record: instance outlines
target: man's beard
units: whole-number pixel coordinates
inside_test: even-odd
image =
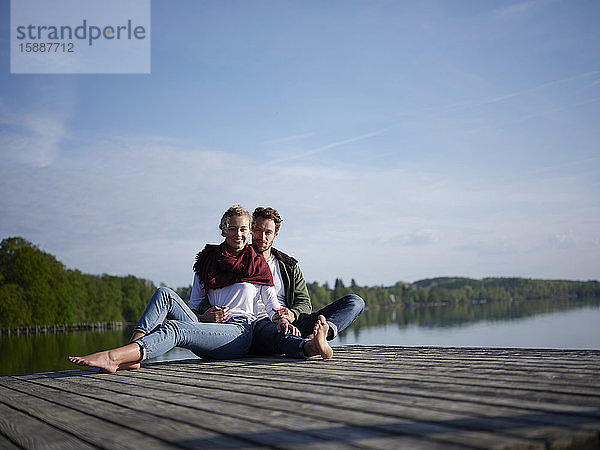
[[[267,245],[268,244],[263,244],[260,246],[265,248],[259,248],[259,246],[253,242],[252,245],[254,246],[256,251],[263,252],[268,250],[272,247],[272,243]]]

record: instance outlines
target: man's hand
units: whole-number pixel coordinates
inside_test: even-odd
[[[276,319],[274,315],[272,321],[277,324],[277,328],[279,332],[285,334],[289,333],[295,335],[300,336],[300,332],[299,329],[290,323],[285,319],[281,319],[281,318]]]
[[[293,335],[300,336],[300,332],[298,328],[286,321],[285,322],[279,323],[278,326],[278,331],[284,334],[285,334],[289,333]]]
[[[203,313],[204,314],[197,316],[202,322],[223,323],[229,319],[230,311],[228,307],[212,306]]]
[[[275,321],[281,319],[288,321],[290,324],[295,321],[295,317],[292,311],[285,307],[284,307],[276,309],[274,307],[273,310],[275,313],[273,317],[273,321]]]

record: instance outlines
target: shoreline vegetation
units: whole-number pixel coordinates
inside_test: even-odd
[[[157,287],[151,282],[134,276],[91,275],[67,268],[52,255],[41,250],[35,245],[20,237],[9,237],[0,242],[0,329],[2,334],[37,334],[66,331],[103,329],[124,326],[137,320]],[[512,277],[475,279],[460,277],[439,277],[410,283],[399,281],[392,286],[359,286],[353,278],[347,287],[341,279],[336,279],[333,287],[315,282],[307,283],[313,307],[317,309],[349,293],[359,294],[365,300],[368,308],[404,308],[552,299],[576,300],[590,298],[600,298],[600,285],[599,281],[543,280]],[[189,298],[190,286],[173,289],[184,299]]]
[[[86,323],[68,324],[37,326],[23,326],[15,328],[4,328],[0,329],[0,335],[26,335],[38,335],[56,333],[61,333],[75,331],[103,331],[123,328],[134,324],[134,322],[116,322],[102,322]]]

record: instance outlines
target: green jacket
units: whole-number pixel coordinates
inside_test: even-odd
[[[312,312],[312,307],[308,291],[305,280],[299,266],[298,261],[294,258],[272,247],[271,252],[279,262],[279,265],[284,287],[284,298],[286,307],[292,311],[295,316],[296,320],[300,319]]]
[[[305,280],[299,266],[298,261],[294,258],[272,247],[271,252],[279,262],[279,266],[283,282],[285,306],[292,311],[297,321],[312,312],[312,307],[308,291]],[[198,310],[199,314],[203,314],[211,306],[206,296],[199,306]]]

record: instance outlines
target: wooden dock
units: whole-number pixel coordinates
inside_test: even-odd
[[[101,375],[96,369],[0,377],[0,448],[222,448],[402,448],[432,449],[465,448],[599,449],[600,424],[600,351],[580,351],[511,349],[337,346],[333,360],[294,360],[281,357],[259,357],[225,361],[189,360],[147,364],[140,370]]]

